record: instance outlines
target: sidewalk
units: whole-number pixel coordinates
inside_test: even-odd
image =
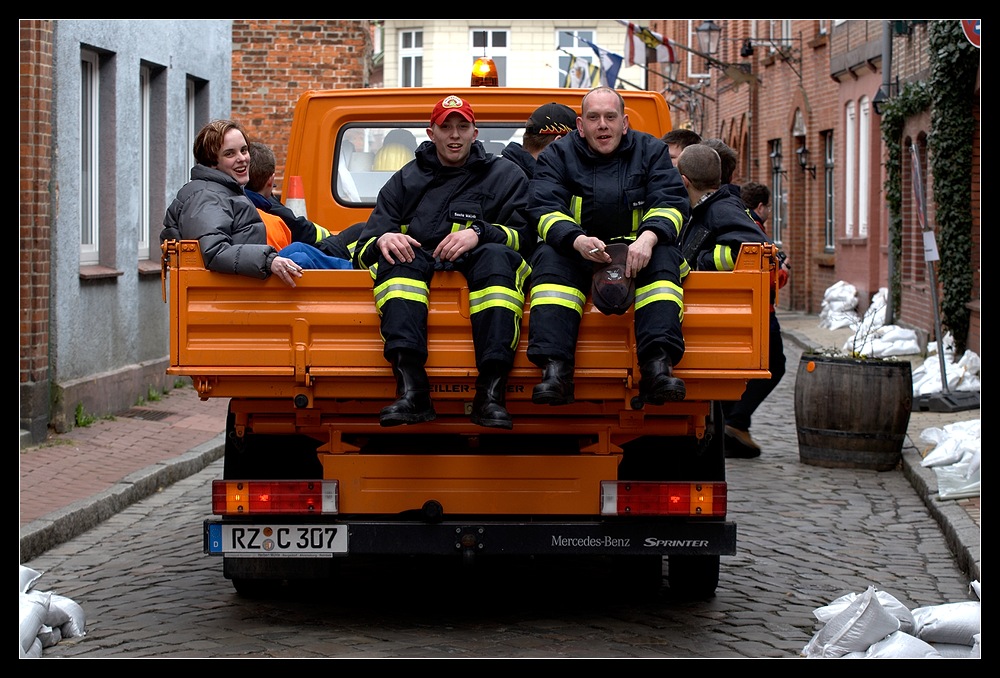
[[[228,399],[200,400],[191,386],[179,388],[112,418],[102,419],[64,434],[51,434],[44,444],[26,447],[20,449],[20,557],[22,563],[106,520],[125,507],[199,471],[223,455],[225,423]],[[981,418],[979,409],[951,413],[912,412],[904,446],[902,470],[939,524],[961,567],[970,573],[970,579],[981,579],[981,534],[980,499],[938,500],[936,474],[919,463],[932,448],[919,440],[924,429]],[[820,328],[818,315],[778,312],[783,335],[803,348],[841,347],[850,335],[849,329],[829,330]],[[785,379],[794,379],[798,365],[789,362]],[[206,488],[206,508],[210,498]]]

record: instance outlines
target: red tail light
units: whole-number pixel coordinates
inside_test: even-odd
[[[227,516],[241,516],[259,514],[309,515],[338,514],[338,481],[305,480],[301,481],[242,481],[223,480],[212,482],[212,514]]]
[[[727,486],[726,482],[708,483],[684,483],[617,481],[604,481],[601,485],[601,515],[640,516],[684,516],[725,517],[727,512]]]

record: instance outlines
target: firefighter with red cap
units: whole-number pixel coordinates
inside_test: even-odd
[[[391,364],[397,384],[397,399],[380,411],[380,425],[391,426],[431,421],[436,419],[425,364],[428,356],[427,323],[431,279],[436,270],[460,271],[469,283],[470,318],[478,371],[471,421],[485,427],[510,429],[514,426],[506,406],[506,386],[520,332],[525,297],[524,287],[531,270],[527,261],[538,239],[526,220],[528,180],[519,167],[505,158],[488,154],[479,140],[474,111],[468,101],[451,94],[435,104],[426,133],[429,138],[416,149],[414,159],[395,172],[378,194],[375,208],[359,236],[355,254],[355,266],[371,271],[386,360]]]

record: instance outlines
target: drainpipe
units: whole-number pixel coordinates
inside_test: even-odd
[[[884,19],[882,37],[882,92],[891,93],[890,89],[892,65],[892,22]],[[896,265],[891,236],[889,240],[888,275],[888,289],[885,319],[886,326],[894,324],[893,282]],[[891,215],[886,211],[886,220],[885,228],[889,230],[891,222]]]

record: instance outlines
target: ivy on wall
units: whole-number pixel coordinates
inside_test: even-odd
[[[933,193],[936,209],[939,282],[942,288],[941,311],[942,325],[954,336],[957,355],[964,353],[967,344],[973,272],[970,264],[972,251],[972,143],[975,126],[973,114],[975,82],[980,63],[980,50],[966,40],[959,19],[929,22],[930,74],[928,81],[907,84],[898,96],[887,101],[882,116],[881,131],[887,150],[887,178],[885,187],[890,217],[889,231],[890,255],[896,263],[890,284],[894,307],[899,308],[901,291],[902,199],[905,183],[902,174],[902,158],[908,150],[901,145],[904,120],[931,108],[931,130],[928,136],[930,172],[934,177]]]

